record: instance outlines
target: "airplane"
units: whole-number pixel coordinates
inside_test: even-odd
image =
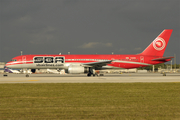
[[[12,73],[19,74],[20,72],[21,71],[15,70],[10,69],[5,66],[4,67],[4,72],[8,73]]]
[[[170,61],[173,57],[163,57],[165,50],[173,30],[171,29],[164,29],[153,41],[142,53],[138,54],[123,55],[119,54],[95,55],[43,55],[23,55],[12,58],[12,60],[5,65],[9,68],[29,69],[33,72],[35,72],[37,68],[38,69],[64,69],[66,73],[70,74],[74,74],[87,73],[87,76],[92,76],[98,75],[95,71],[107,69],[123,68],[126,69],[145,67],[147,66],[154,65]],[[29,77],[28,73],[25,77]]]
[[[28,70],[23,70],[25,71],[21,70],[16,70],[10,69],[5,66],[4,67],[4,72],[7,73],[16,73],[14,74],[26,73],[31,74],[32,72]]]

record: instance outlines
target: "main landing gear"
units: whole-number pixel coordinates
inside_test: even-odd
[[[93,75],[93,77],[98,76],[98,74],[97,73],[93,74],[92,73],[88,73],[87,76],[90,77]]]
[[[97,74],[94,69],[90,68],[89,67],[89,71],[87,75],[89,77],[91,77],[93,74],[93,77],[98,76],[98,72]]]

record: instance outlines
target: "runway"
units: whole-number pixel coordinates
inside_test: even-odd
[[[25,74],[8,74],[7,78],[2,75],[4,74],[0,74],[0,84],[5,83],[134,83],[138,82],[142,83],[149,82],[180,82],[180,73],[167,73],[166,76],[161,75],[163,74],[157,73],[126,73],[122,74],[105,74],[104,76],[88,77],[87,78],[86,74],[78,74],[72,75],[66,74],[68,75],[52,74],[30,74],[30,77],[25,77]]]

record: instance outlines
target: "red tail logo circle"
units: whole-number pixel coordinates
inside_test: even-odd
[[[166,43],[164,39],[160,37],[156,38],[153,42],[153,45],[154,49],[158,50],[159,51],[164,49],[166,45]]]

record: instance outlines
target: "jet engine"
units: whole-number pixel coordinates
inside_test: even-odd
[[[67,71],[66,72],[70,74],[77,74],[84,73],[88,73],[89,69],[89,68],[78,65],[73,65],[73,64],[69,66]]]

